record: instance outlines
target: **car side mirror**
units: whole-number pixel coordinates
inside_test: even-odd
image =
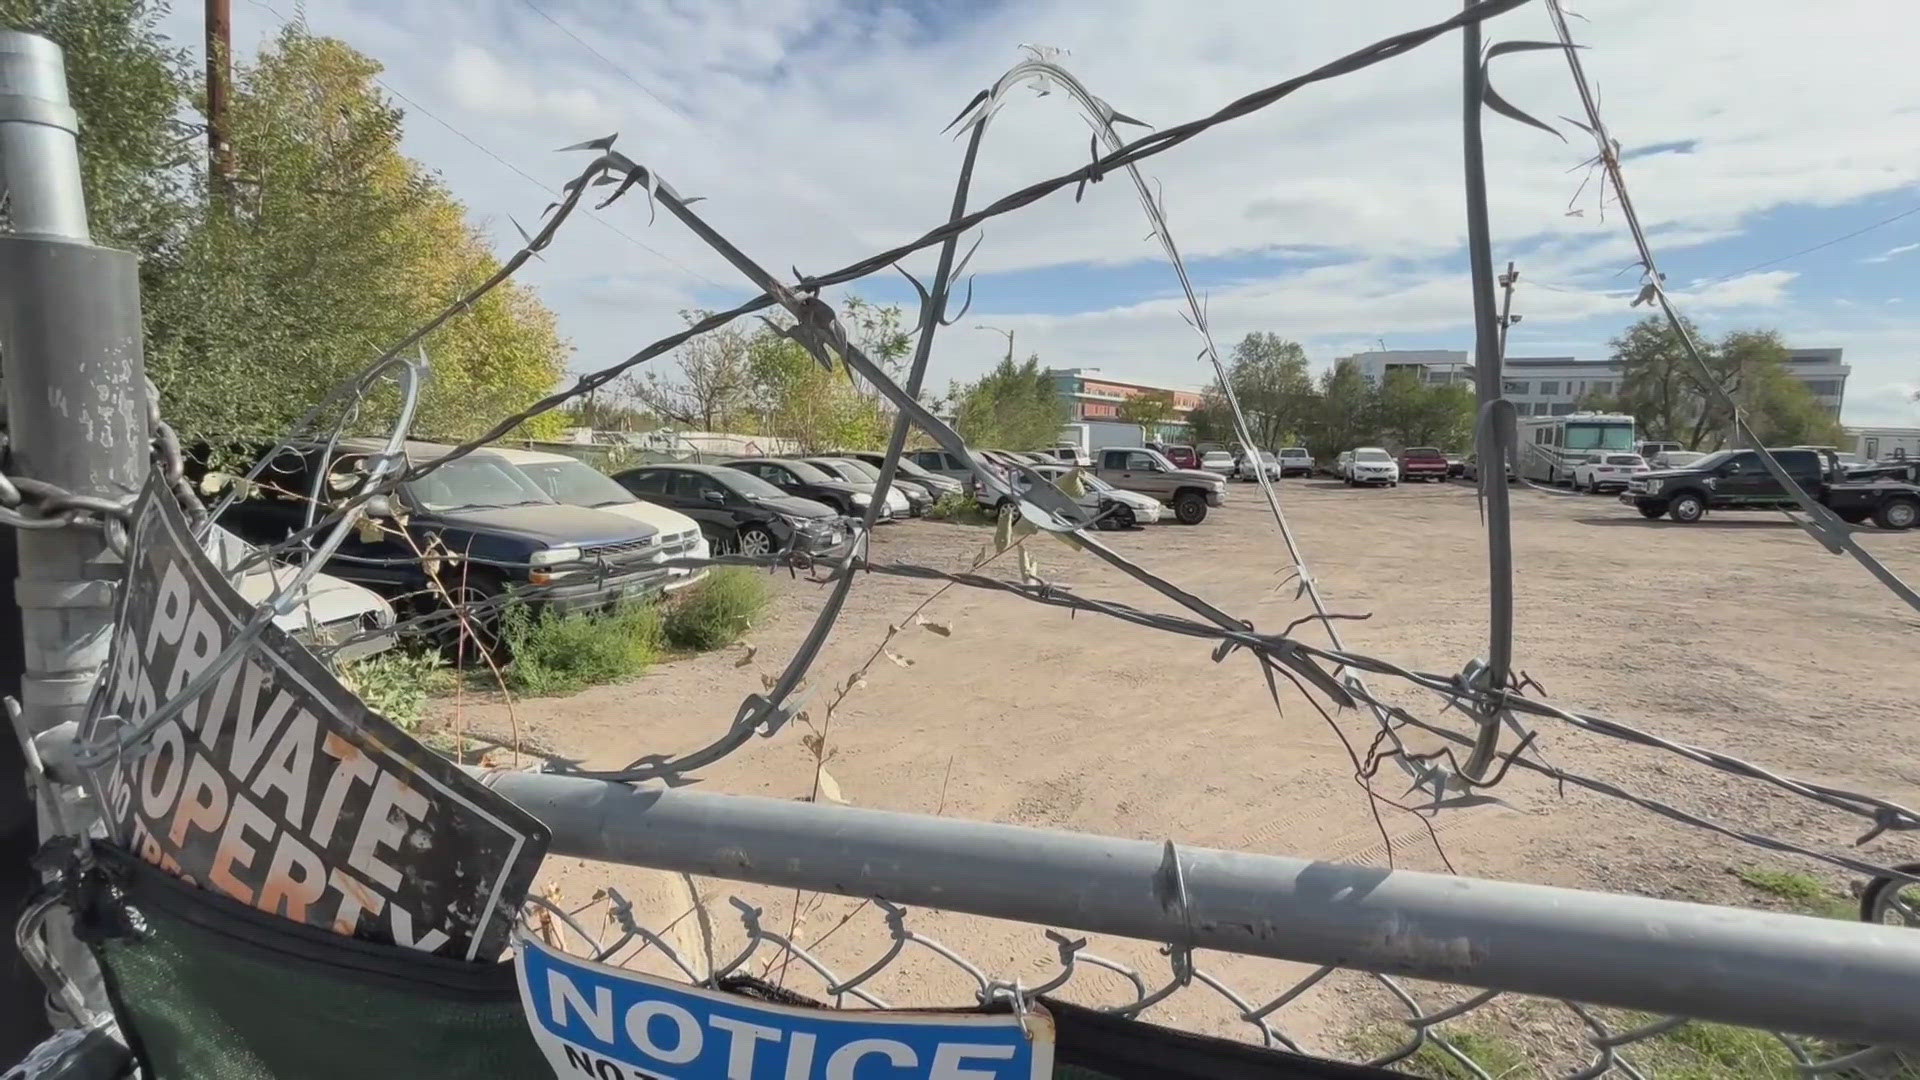
[[[367,517],[385,519],[394,517],[394,512],[390,496],[386,494],[377,494],[370,497],[364,508],[364,513]]]
[[[724,504],[725,500],[725,496],[720,492],[709,490],[702,491],[702,496],[705,501],[716,504]]]

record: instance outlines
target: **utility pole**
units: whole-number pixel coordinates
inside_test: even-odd
[[[0,182],[10,194],[11,235],[0,235],[0,383],[4,384],[7,425],[6,476],[38,480],[81,496],[124,502],[138,493],[147,472],[151,437],[147,421],[137,258],[131,253],[92,245],[80,177],[76,118],[69,102],[62,54],[56,45],[32,34],[0,30]],[[35,734],[82,718],[108,655],[121,562],[97,529],[71,527],[17,530],[17,598],[24,655],[20,681],[21,726]],[[74,941],[63,911],[56,908],[45,929],[51,952],[94,1007],[106,1008],[90,956]],[[31,881],[26,865],[0,871],[0,879]],[[56,834],[43,797],[40,838]],[[84,822],[77,802],[60,802],[68,820]],[[0,784],[18,785],[23,772],[0,774]],[[36,1010],[43,994],[32,1002],[4,1012]]]
[[[205,25],[208,173],[210,188],[223,197],[229,194],[233,173],[228,116],[231,81],[231,0],[205,0]]]
[[[1476,20],[1461,27],[1463,54],[1463,155],[1474,322],[1477,396],[1482,407],[1503,397],[1502,332],[1494,307],[1495,276],[1492,261],[1482,124],[1485,109],[1480,24]],[[1489,645],[1486,670],[1489,691],[1505,691],[1510,677],[1513,628],[1512,551],[1509,495],[1504,466],[1510,459],[1511,431],[1495,415],[1477,434],[1476,445],[1488,538],[1489,590]],[[1483,780],[1492,764],[1491,739],[1482,738],[1462,769],[1468,779]],[[1483,725],[1499,725],[1497,711],[1478,717]],[[1463,0],[1470,9],[1476,0]]]

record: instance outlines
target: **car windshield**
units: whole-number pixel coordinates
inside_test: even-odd
[[[1307,450],[1303,448],[1287,448],[1280,451],[1280,456],[1285,457],[1308,457],[1309,455]]]
[[[1433,457],[1439,457],[1444,456],[1437,448],[1431,447],[1409,447],[1403,452],[1408,456]]]
[[[1376,462],[1382,462],[1391,461],[1391,457],[1384,450],[1373,449],[1369,450],[1359,450],[1355,452],[1354,459],[1359,461]]]
[[[556,501],[523,473],[504,461],[476,456],[446,462],[428,474],[408,484],[408,496],[423,509],[440,512],[463,509],[481,509],[536,505],[555,505]]]
[[[876,482],[880,476],[877,469],[864,461],[848,458],[835,458],[832,463],[836,466],[841,467],[841,472],[850,480],[859,481]]]
[[[840,478],[809,462],[787,459],[782,459],[777,463],[790,471],[803,482],[810,483],[833,482]]]
[[[738,469],[720,468],[710,474],[714,479],[737,494],[757,500],[784,498],[786,494],[778,488],[756,476]]]
[[[1565,427],[1564,447],[1569,450],[1630,450],[1634,448],[1634,433],[1632,423],[1568,423]]]
[[[529,463],[518,466],[519,471],[536,483],[554,501],[564,504],[591,507],[602,507],[635,502],[633,495],[609,477],[578,461],[565,461]]]
[[[896,470],[898,474],[917,480],[933,479],[934,475],[914,462],[909,460],[903,456],[898,460]]]
[[[1631,454],[1623,455],[1607,455],[1604,464],[1620,466],[1641,466],[1646,463],[1640,456]]]
[[[1689,468],[1707,470],[1715,468],[1732,458],[1739,451],[1731,450],[1721,450],[1709,454],[1687,463]]]

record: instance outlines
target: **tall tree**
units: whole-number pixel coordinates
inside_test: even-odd
[[[1685,324],[1705,363],[1706,375],[1687,355],[1667,321],[1655,316],[1642,320],[1613,342],[1614,357],[1624,367],[1618,406],[1633,415],[1648,436],[1702,450],[1718,449],[1732,437],[1732,413],[1714,388],[1723,389],[1739,405],[1759,439],[1773,445],[1796,443],[1837,445],[1841,436],[1838,422],[1788,369],[1789,352],[1776,331],[1733,331],[1717,342],[1704,338],[1690,322]]]
[[[1037,354],[1018,364],[1007,358],[975,382],[954,387],[952,394],[959,433],[971,444],[990,448],[1031,449],[1053,445],[1065,420],[1065,406],[1054,383],[1041,368]]]
[[[443,184],[399,151],[402,117],[372,82],[381,67],[343,43],[291,26],[237,74],[228,122],[237,165],[233,213],[209,213],[205,197],[172,266],[151,283],[148,299],[148,369],[161,389],[167,413],[184,432],[214,436],[277,433],[334,385],[496,269],[499,264]],[[450,439],[472,434],[549,392],[563,370],[566,352],[550,314],[531,294],[510,281],[421,342],[432,369],[415,430]],[[357,422],[373,428],[390,416],[391,394],[367,402]],[[565,423],[551,415],[533,427],[540,433]]]
[[[1329,462],[1341,452],[1376,439],[1376,394],[1366,378],[1352,361],[1344,361],[1323,372],[1318,383],[1318,407],[1305,431],[1307,445],[1317,459]]]
[[[1118,417],[1122,422],[1140,424],[1150,438],[1156,438],[1161,426],[1173,418],[1175,410],[1174,394],[1164,391],[1150,391],[1130,396],[1118,406]]]
[[[1296,442],[1316,409],[1316,396],[1303,347],[1269,332],[1248,333],[1234,348],[1229,378],[1258,447],[1270,450]]]
[[[735,323],[691,339],[676,351],[675,359],[679,369],[678,378],[666,378],[653,369],[627,379],[623,386],[649,409],[676,424],[707,431],[733,431],[759,422],[748,420],[754,384],[748,356],[753,335]],[[681,311],[682,319],[691,326],[710,315],[708,310]]]
[[[1713,426],[1714,414],[1704,406],[1699,375],[1669,324],[1661,317],[1651,316],[1635,324],[1611,342],[1613,360],[1621,365],[1622,373],[1618,397],[1620,406],[1634,417],[1645,435],[1656,440],[1678,441],[1687,446],[1705,449],[1700,440]],[[1713,347],[1690,321],[1683,323],[1711,366]]]
[[[803,453],[842,449],[878,449],[885,432],[885,424],[875,399],[856,388],[838,363],[832,371],[822,367],[800,343],[763,329],[752,337],[746,348],[746,367],[751,387],[749,405],[760,415],[762,432],[794,441]]]
[[[1386,375],[1377,391],[1375,421],[1379,435],[1386,441],[1401,446],[1433,446],[1445,448],[1464,446],[1469,441],[1475,410],[1474,396],[1465,384],[1431,385],[1413,371],[1397,370]]]

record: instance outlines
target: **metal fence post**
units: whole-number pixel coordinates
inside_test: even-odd
[[[30,34],[0,30],[0,188],[7,193],[11,235],[0,236],[0,370],[7,410],[7,474],[50,483],[78,495],[123,500],[138,492],[150,458],[136,256],[92,244],[80,178],[76,116],[69,102],[62,53],[52,42]],[[21,696],[24,723],[36,732],[82,717],[109,649],[119,562],[100,531],[68,527],[19,530],[16,593],[21,613],[25,660]],[[70,963],[84,959],[56,946],[56,954]]]

